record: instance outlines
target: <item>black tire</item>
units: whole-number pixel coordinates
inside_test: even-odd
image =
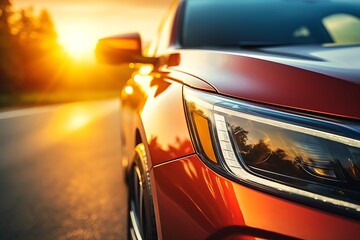
[[[128,239],[150,239],[154,240],[157,239],[156,225],[153,202],[152,197],[152,193],[150,183],[150,177],[149,172],[147,166],[147,160],[143,144],[139,144],[136,148],[136,154],[131,170],[129,174],[128,185],[129,192],[128,209]]]

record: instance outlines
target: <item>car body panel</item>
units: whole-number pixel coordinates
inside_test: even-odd
[[[164,76],[169,79],[182,83],[187,86],[198,89],[210,92],[216,92],[216,89],[206,81],[194,76],[188,74],[188,73],[175,70],[167,68],[163,69],[165,72]]]
[[[322,52],[323,61],[296,58],[287,56],[264,53],[264,54],[237,51],[233,52],[216,50],[180,50],[180,64],[171,68],[191,74],[202,79],[206,79],[220,94],[267,104],[311,112],[356,119],[360,119],[360,108],[354,107],[360,100],[360,69],[357,62],[348,65],[326,62],[324,56],[326,51]],[[356,46],[353,50],[360,53],[360,48]]]
[[[360,234],[360,229],[357,221],[335,215],[270,195],[250,188],[229,180],[217,174],[204,164],[195,154],[184,158],[154,167],[151,175],[156,187],[157,210],[161,227],[161,239],[207,239],[229,226],[247,226],[285,236],[303,239],[352,239]],[[237,239],[243,239],[240,234],[228,235],[229,232],[225,231],[223,237],[239,237]],[[260,230],[257,237],[262,236]]]
[[[121,95],[122,109],[122,123],[123,155],[124,161],[133,157],[136,140],[136,130],[140,135],[141,139],[137,141],[146,142],[148,147],[149,159],[148,166],[150,170],[153,165],[160,164],[170,160],[194,153],[194,150],[192,146],[184,112],[182,89],[184,82],[190,86],[199,88],[205,90],[210,90],[214,91],[212,87],[193,77],[182,73],[173,72],[165,73],[155,73],[147,75],[140,75],[139,70],[133,78],[128,81],[122,91]],[[181,83],[177,80],[179,76],[182,77]]]
[[[356,106],[360,101],[360,46],[299,45],[244,48],[210,47],[213,49],[182,49],[177,33],[182,23],[181,19],[187,1],[175,1],[160,27],[158,36],[150,46],[149,55],[136,56],[139,62],[130,64],[134,69],[133,76],[126,83],[121,93],[121,127],[123,164],[129,173],[132,166],[136,145],[143,143],[150,179],[158,239],[277,239],[352,239],[360,234],[359,219],[352,218],[318,209],[316,203],[312,205],[295,197],[278,197],[254,184],[253,188],[221,170],[207,163],[205,158],[200,159],[201,151],[196,152],[194,146],[196,139],[191,137],[189,123],[185,112],[183,91],[184,86],[241,100],[259,106],[273,108],[296,115],[340,121],[353,124],[358,127],[360,118],[360,108]],[[147,65],[151,61],[155,65]]]
[[[191,142],[184,113],[184,110],[182,98],[182,85],[176,82],[160,81],[158,85],[152,87],[146,104],[141,114],[145,130],[146,137],[149,148],[152,164],[155,165],[190,154],[194,152]]]
[[[185,116],[182,91],[184,85],[210,92],[218,92],[224,95],[268,104],[338,116],[357,118],[358,110],[353,106],[359,97],[357,81],[344,80],[314,71],[310,71],[298,65],[293,66],[289,63],[297,62],[291,58],[288,63],[275,62],[274,56],[269,57],[216,51],[186,50],[173,52],[180,55],[179,66],[162,67],[161,71],[153,71],[149,74],[141,75],[141,69],[137,69],[122,91],[122,134],[127,143],[122,157],[132,159],[133,149],[136,144],[136,131],[138,131],[141,139],[145,144],[150,172],[158,234],[159,239],[203,239],[218,236],[240,239],[254,239],[268,236],[289,237],[304,239],[346,239],[349,234],[360,234],[359,221],[337,215],[296,203],[255,190],[228,179],[214,172],[201,161],[195,153],[191,140]],[[250,228],[254,236],[250,237],[237,234],[245,231]],[[339,88],[348,90],[348,92],[335,93]],[[131,87],[132,92],[126,93],[126,87]],[[229,226],[234,227],[235,231],[228,231]],[[342,108],[341,104],[346,104],[347,108]],[[206,65],[212,65],[204,71]],[[307,83],[311,88],[305,87]]]

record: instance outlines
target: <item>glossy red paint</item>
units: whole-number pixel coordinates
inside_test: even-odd
[[[227,169],[224,162],[215,166],[200,159],[193,147],[201,154],[195,129],[192,140],[185,112],[183,92],[184,86],[220,95],[257,103],[263,107],[276,108],[280,111],[291,111],[295,116],[304,115],[316,118],[327,118],[338,122],[340,117],[359,128],[360,108],[355,106],[360,100],[360,69],[356,60],[360,54],[360,46],[340,46],[334,47],[317,44],[301,46],[255,47],[249,50],[234,47],[230,50],[222,45],[209,49],[182,49],[180,32],[183,22],[182,6],[186,5],[186,1],[175,1],[161,25],[158,37],[153,41],[146,56],[137,54],[129,56],[128,61],[135,59],[140,60],[132,65],[135,69],[133,76],[126,84],[121,94],[121,113],[122,155],[128,175],[132,176],[132,170],[139,170],[141,176],[129,184],[130,193],[141,190],[145,200],[153,199],[158,239],[332,239],[352,239],[360,234],[359,220],[348,218],[328,212],[300,204],[295,196],[292,201],[269,194],[258,183],[241,182],[233,179],[231,171],[224,173]],[[140,205],[136,194],[129,194],[130,209],[138,221],[131,222],[131,230],[138,229],[142,238],[149,232],[142,225],[153,226],[153,214],[146,214],[146,220],[142,216],[142,206],[132,207],[136,203]],[[143,147],[144,151],[141,159],[134,162],[135,148],[138,144]],[[214,151],[219,152],[218,157],[222,160],[218,144],[213,144]],[[216,141],[217,132],[213,131],[209,141]],[[146,205],[146,213],[152,212],[151,203]],[[354,130],[354,140],[358,140],[358,132]],[[126,52],[126,47],[120,51]],[[207,1],[200,1],[203,5]]]
[[[171,69],[164,69],[164,70],[166,73],[165,77],[173,80],[177,82],[183,83],[183,84],[194,88],[203,90],[211,92],[216,92],[215,88],[204,80],[200,79],[201,78],[196,77],[184,72],[179,71],[175,71]]]
[[[346,71],[343,69],[336,69],[333,65],[329,66],[324,64],[320,65],[319,60],[289,59],[288,57],[276,56],[272,56],[268,54],[251,53],[244,51],[240,53],[203,50],[181,50],[180,53],[180,65],[172,68],[182,72],[186,72],[201,79],[205,79],[212,84],[219,93],[234,97],[283,107],[303,110],[313,112],[356,119],[360,119],[360,109],[353,106],[360,101],[360,79],[356,78],[360,73],[352,71],[352,75],[342,75],[343,79],[336,78],[340,71]],[[315,69],[314,65],[319,67]]]
[[[155,165],[190,154],[194,152],[191,142],[184,113],[184,108],[182,98],[182,85],[175,82],[169,82],[160,80],[157,85],[153,85],[147,101],[141,114],[147,140],[151,162],[150,168]]]
[[[132,148],[135,146],[136,130],[141,134],[141,141],[147,142],[149,157],[149,170],[154,165],[160,164],[164,162],[194,153],[190,138],[184,111],[182,91],[183,82],[187,80],[183,77],[181,84],[177,80],[179,75],[167,73],[157,78],[157,74],[142,76],[136,73],[133,79],[128,81],[122,92],[122,109],[123,113],[122,130],[123,137],[126,142],[123,147],[129,150],[125,151],[126,157],[131,159],[133,152]],[[213,89],[199,80],[195,81],[193,77],[189,76],[189,82],[207,90]],[[126,87],[131,87],[133,92],[130,94],[125,93]],[[166,79],[161,77],[166,75]]]
[[[207,167],[195,154],[182,159],[154,167],[152,176],[155,187],[158,224],[162,228],[159,232],[161,239],[202,239],[211,238],[213,234],[220,233],[229,226],[245,226],[251,228],[256,228],[251,239],[255,237],[274,236],[270,234],[281,234],[275,239],[279,239],[283,236],[304,239],[352,239],[360,234],[359,222],[334,215],[260,192],[229,180],[219,175]],[[240,232],[246,232],[246,228],[239,228],[236,234],[229,234],[229,231],[223,231],[223,239],[244,239]],[[267,233],[262,232],[261,230],[267,231]]]

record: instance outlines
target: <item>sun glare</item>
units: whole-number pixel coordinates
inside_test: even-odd
[[[76,59],[84,59],[89,58],[93,56],[93,52],[95,47],[96,41],[90,34],[84,31],[75,30],[73,31],[69,31],[63,34],[60,34],[59,39],[60,44],[61,44],[71,57],[75,58]]]

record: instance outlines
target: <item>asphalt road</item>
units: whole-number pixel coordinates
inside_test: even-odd
[[[126,239],[126,202],[127,197],[120,159],[120,149],[118,100],[103,101],[76,103],[14,110],[0,113],[0,239],[52,239]]]

